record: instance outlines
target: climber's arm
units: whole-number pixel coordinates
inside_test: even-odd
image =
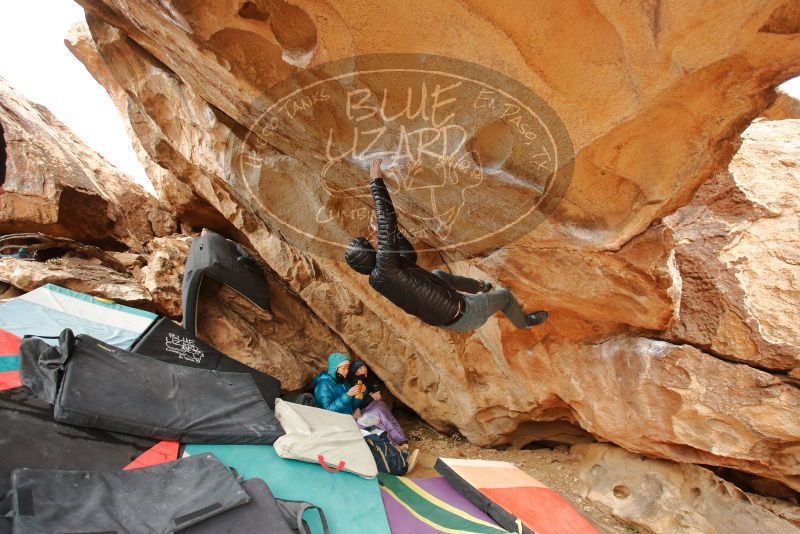
[[[472,294],[479,293],[486,290],[488,284],[471,278],[452,274],[442,270],[436,269],[432,273],[456,290],[459,291]]]
[[[376,268],[381,269],[396,269],[399,265],[399,259],[397,243],[397,217],[389,193],[381,176],[380,167],[380,160],[374,160],[371,167],[371,192],[375,202],[378,237],[378,243],[376,261]]]

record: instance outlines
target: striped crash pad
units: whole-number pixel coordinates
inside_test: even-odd
[[[19,338],[26,335],[39,336],[59,336],[64,329],[70,328],[75,335],[86,334],[122,349],[129,349],[157,318],[155,314],[111,302],[50,284],[48,284],[0,304],[0,329]],[[56,339],[46,341],[56,345]]]
[[[387,534],[391,532],[382,500],[377,478],[368,479],[343,471],[334,473],[327,471],[318,464],[280,458],[271,445],[214,445],[192,444],[185,446],[185,454],[212,453],[225,465],[236,469],[245,479],[260,478],[266,482],[276,498],[305,501],[320,507],[324,511],[331,533],[356,532],[374,534]],[[310,511],[305,517],[311,528],[312,534],[322,534],[322,529],[318,516]]]
[[[597,530],[562,496],[508,462],[481,460],[438,458],[434,468],[457,490],[479,508],[486,511],[502,527],[512,532],[521,532],[525,534],[598,534]]]
[[[19,374],[19,345],[21,341],[20,337],[4,330],[0,330],[0,390],[10,389],[21,386]]]
[[[506,530],[499,527],[492,519],[455,490],[445,479],[439,477],[425,478],[410,478],[379,474],[382,496],[392,533],[397,534],[420,534],[453,533],[506,534]]]

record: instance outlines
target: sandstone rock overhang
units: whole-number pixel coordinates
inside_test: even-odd
[[[209,223],[225,225],[259,254],[292,293],[356,355],[367,361],[405,403],[438,428],[457,428],[472,441],[486,445],[510,442],[519,426],[530,420],[567,420],[634,451],[676,460],[728,466],[776,478],[800,489],[800,464],[795,449],[800,433],[796,417],[800,394],[781,374],[795,366],[799,348],[759,329],[762,319],[772,332],[795,327],[730,293],[711,298],[706,288],[742,287],[723,272],[694,284],[692,258],[714,257],[714,236],[701,232],[699,250],[675,239],[675,232],[690,236],[692,229],[662,219],[689,203],[700,185],[724,175],[738,147],[740,134],[775,98],[773,87],[800,72],[800,17],[790,1],[722,0],[695,10],[659,2],[622,7],[602,0],[543,5],[524,3],[436,2],[410,8],[407,2],[331,2],[211,1],[77,0],[87,10],[87,45],[78,56],[116,99],[151,164],[159,195],[176,206],[201,205]],[[564,122],[575,151],[570,185],[548,218],[529,233],[492,251],[459,250],[425,254],[422,261],[507,286],[527,305],[552,310],[545,327],[521,335],[498,318],[474,334],[455,335],[432,330],[392,308],[337,259],[311,254],[266,208],[277,202],[310,216],[333,205],[318,177],[327,160],[312,135],[320,125],[303,114],[256,148],[265,165],[256,177],[231,172],[239,156],[227,149],[246,140],[250,127],[262,119],[264,92],[274,84],[329,62],[368,53],[436,54],[482,65],[518,81],[546,101]],[[697,318],[707,301],[726,308],[721,331]],[[472,210],[481,223],[504,208],[489,193]],[[512,176],[517,175],[504,150],[489,143],[488,160]],[[337,180],[352,186],[366,164],[355,160]],[[331,231],[345,237],[366,229],[335,222]],[[711,270],[734,272],[737,267],[724,257]],[[422,236],[426,229],[400,217],[410,234]],[[781,158],[797,161],[796,147],[789,145]],[[491,126],[489,138],[504,139],[502,128]],[[741,309],[761,316],[734,319]],[[332,126],[344,117],[334,112],[327,117]],[[783,268],[796,277],[796,265],[787,261]]]

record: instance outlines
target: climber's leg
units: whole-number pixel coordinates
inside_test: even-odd
[[[526,329],[531,326],[524,312],[516,299],[511,292],[505,289],[499,289],[488,294],[496,294],[499,302],[503,302],[505,303],[501,310],[512,323],[519,329]]]
[[[465,309],[461,318],[453,324],[444,326],[444,328],[463,332],[475,330],[481,326],[498,311],[502,311],[518,328],[529,328],[525,314],[509,290],[499,289],[491,292],[474,295],[465,295]]]

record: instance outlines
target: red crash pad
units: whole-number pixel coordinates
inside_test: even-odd
[[[21,341],[20,337],[13,334],[2,329],[0,329],[0,356],[15,356],[19,354],[19,346]]]
[[[508,462],[460,459],[438,458],[435,469],[457,490],[479,508],[487,511],[498,524],[507,530],[515,532],[543,534],[599,534],[593,525],[585,518],[562,496]]]
[[[19,371],[13,370],[15,371],[8,371],[0,372],[0,390],[12,389],[18,387],[22,385],[20,378]]]
[[[180,443],[175,441],[161,441],[143,453],[132,462],[122,469],[127,470],[151,466],[172,461],[177,459]]]

